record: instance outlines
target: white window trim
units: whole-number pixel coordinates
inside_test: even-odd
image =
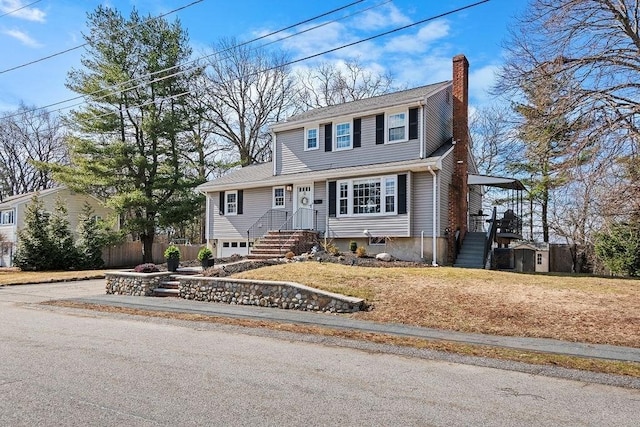
[[[385,144],[393,144],[406,142],[408,141],[409,123],[409,113],[407,108],[402,110],[393,110],[385,113]],[[404,131],[405,138],[400,140],[389,141],[389,132],[390,128],[389,125],[389,121],[390,116],[398,114],[402,114],[403,112],[405,116]]]
[[[224,209],[225,215],[229,216],[233,216],[237,215],[238,207],[238,194],[237,190],[232,190],[234,191],[229,191],[225,192],[225,204]],[[228,199],[230,194],[235,194],[235,205],[236,207],[235,212],[230,213],[228,210],[229,204]]]
[[[352,179],[336,181],[337,190],[336,211],[336,217],[348,218],[349,217],[372,217],[395,216],[397,215],[398,207],[398,193],[397,189],[398,183],[398,179],[397,175],[388,175],[384,176],[362,177]],[[353,213],[353,188],[354,182],[362,181],[364,180],[380,180],[381,186],[380,202],[381,212],[377,213]],[[392,180],[395,182],[394,189],[394,210],[391,212],[385,212],[386,202],[386,180]],[[347,183],[347,214],[340,214],[340,184]]]
[[[311,151],[318,150],[320,146],[319,133],[319,129],[318,125],[313,127],[308,127],[304,129],[304,151]],[[316,132],[316,146],[314,147],[309,147],[308,145],[308,141],[309,139],[308,134],[310,130],[315,130]]]
[[[15,223],[15,212],[12,208],[8,210],[2,211],[0,213],[0,225],[14,225]],[[6,217],[10,218],[10,222],[5,222]]]
[[[353,149],[353,125],[352,121],[341,121],[336,123],[333,132],[333,137],[334,151],[342,151],[349,150]],[[338,148],[338,125],[349,125],[349,146]]]
[[[272,208],[275,209],[285,209],[286,207],[286,193],[285,186],[275,186],[277,187],[272,187]],[[277,205],[276,202],[276,190],[281,188],[283,196],[282,194],[283,205]]]

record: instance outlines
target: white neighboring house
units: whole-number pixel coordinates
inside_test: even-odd
[[[64,187],[59,187],[13,196],[3,199],[0,203],[0,232],[3,236],[5,241],[0,248],[0,267],[12,267],[13,256],[15,252],[18,239],[18,230],[22,228],[24,223],[25,210],[36,193],[43,204],[46,211],[53,212],[58,196],[64,202],[68,211],[68,216],[71,231],[75,232],[78,222],[78,217],[82,210],[85,202],[89,203],[94,210],[96,217],[106,219],[114,214],[113,210],[104,206],[100,200],[90,195],[76,193]]]

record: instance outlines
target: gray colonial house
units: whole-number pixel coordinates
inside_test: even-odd
[[[231,171],[224,176],[201,185],[198,189],[207,195],[207,240],[217,258],[235,254],[268,257],[296,248],[299,241],[312,236],[346,251],[353,240],[369,254],[386,252],[402,260],[425,260],[435,265],[454,262],[470,224],[470,213],[482,213],[482,186],[469,184],[468,174],[476,176],[476,166],[469,150],[468,109],[468,62],[464,55],[458,55],[453,60],[453,80],[313,110],[292,117],[272,127],[273,161]]]

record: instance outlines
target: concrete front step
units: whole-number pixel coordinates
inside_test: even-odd
[[[154,290],[153,296],[160,297],[179,297],[179,290],[177,289],[159,287],[155,289]]]

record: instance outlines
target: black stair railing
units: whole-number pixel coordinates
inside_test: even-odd
[[[489,227],[485,237],[485,243],[483,261],[483,266],[486,265],[487,259],[493,245],[496,235],[498,226],[497,221],[497,210],[495,206],[493,209]]]
[[[251,226],[247,231],[247,245],[249,248],[249,244],[252,239],[257,239],[265,236],[269,230],[273,230],[278,229],[279,225],[287,221],[289,217],[289,213],[280,209],[270,209]]]

